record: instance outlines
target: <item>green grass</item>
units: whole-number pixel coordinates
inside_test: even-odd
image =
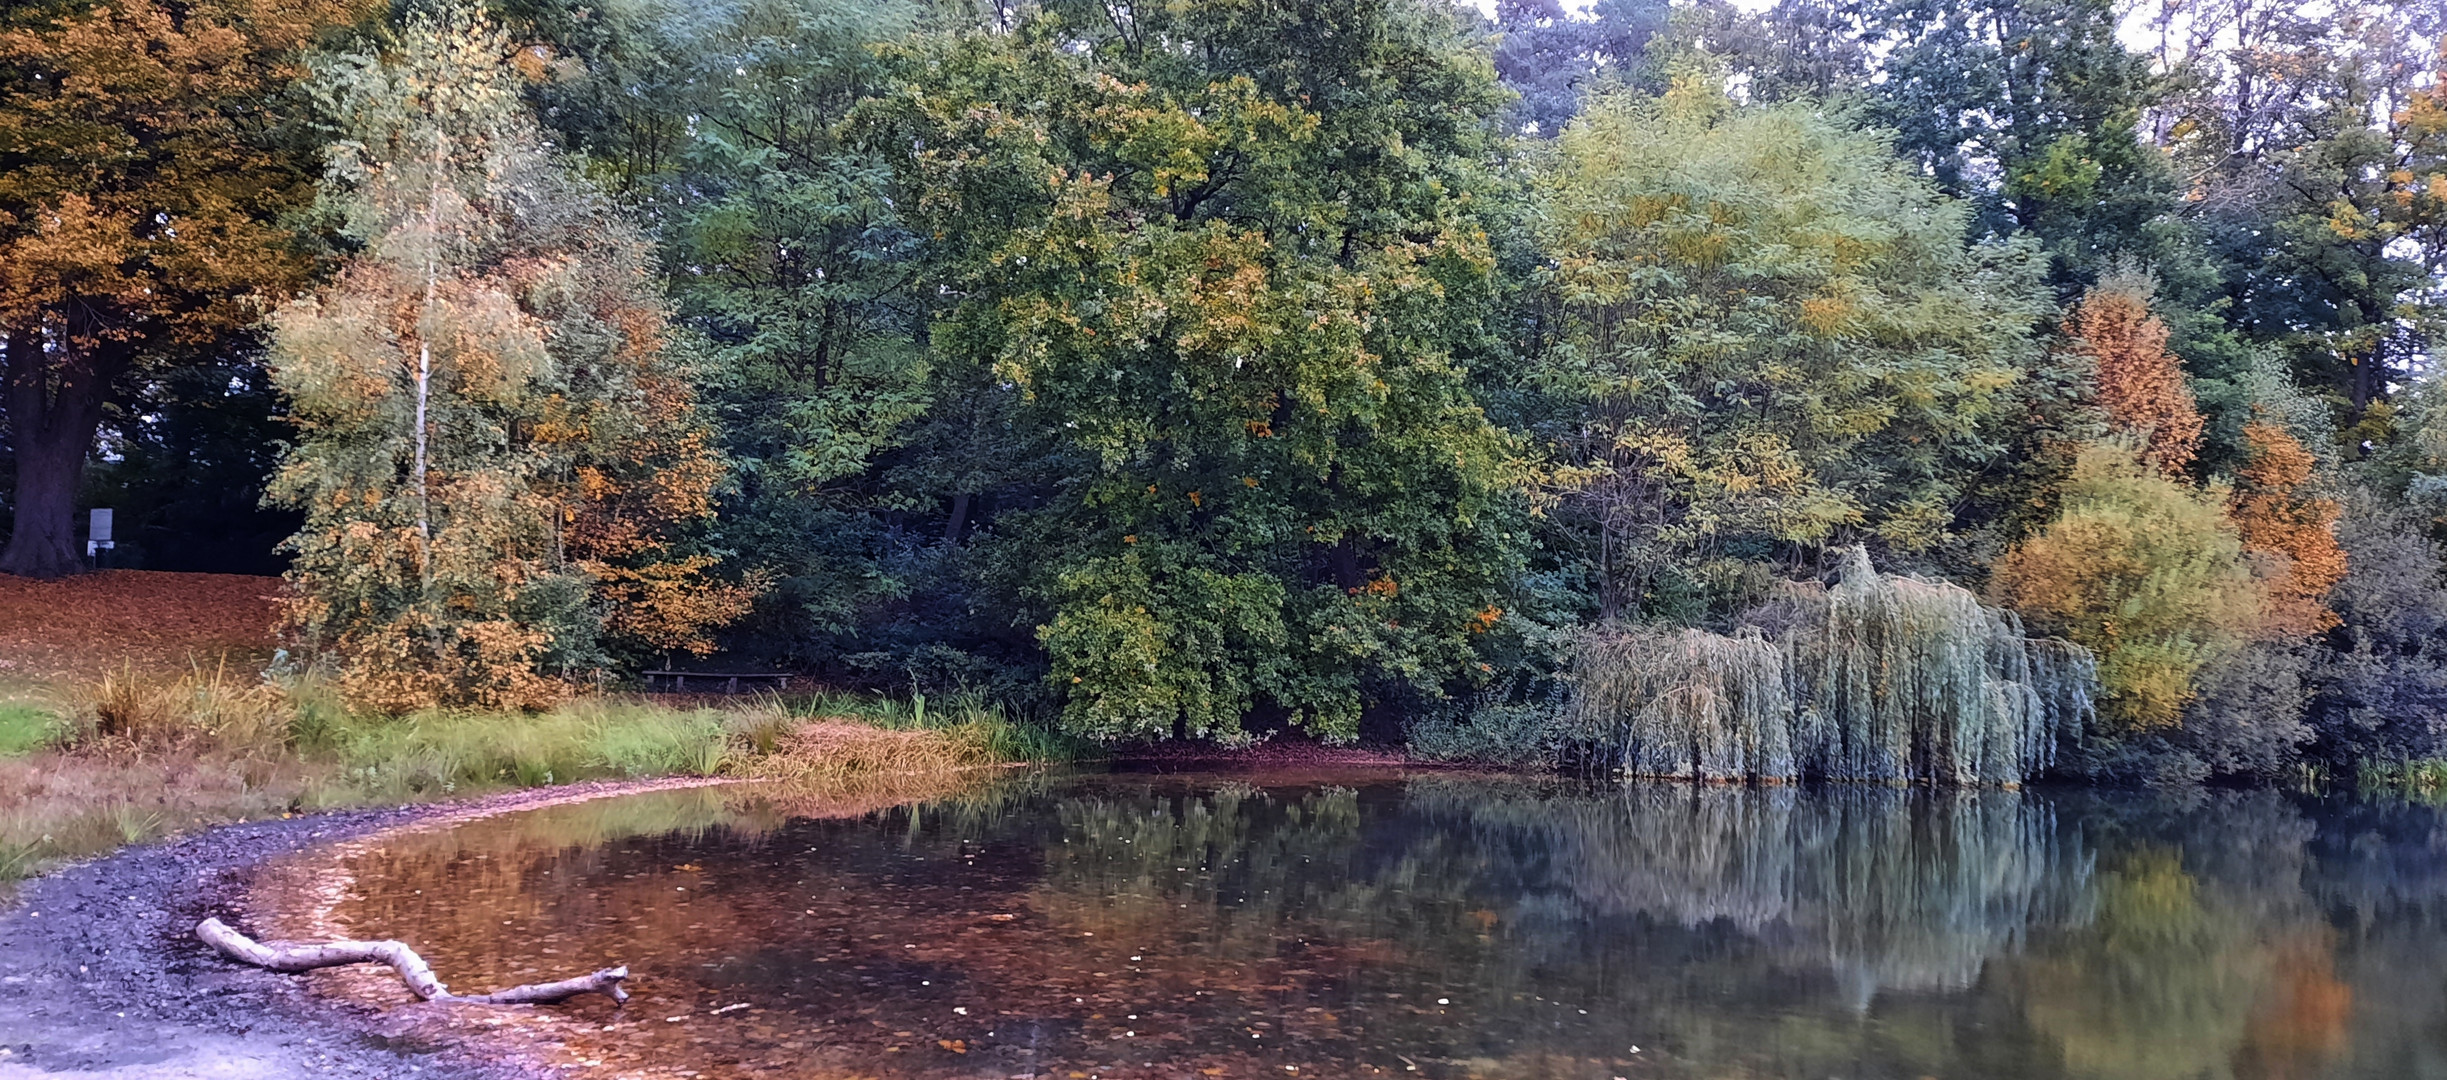
[[[714,708],[678,709],[646,701],[585,697],[540,714],[428,712],[393,718],[351,712],[327,687],[312,681],[267,684],[251,673],[199,668],[172,678],[121,673],[70,695],[60,710],[0,695],[0,884],[65,859],[89,856],[177,831],[237,820],[343,806],[394,803],[585,780],[744,773],[825,775],[875,764],[866,758],[882,753],[914,775],[997,761],[1058,761],[1078,758],[1082,746],[1011,718],[1001,708],[969,695],[939,701],[828,694],[787,702],[770,697]],[[817,719],[845,719],[892,731],[941,733],[935,740],[792,740],[793,731]]]
[[[62,732],[61,720],[53,709],[33,703],[18,701],[0,701],[0,757],[21,756],[46,747],[58,739]]]
[[[348,786],[368,794],[403,798],[600,779],[679,775],[707,776],[719,772],[731,750],[726,714],[708,709],[678,711],[653,705],[586,700],[537,715],[508,716],[437,712],[394,718],[362,718],[343,713],[320,724],[304,750],[309,754],[327,747],[345,771]]]

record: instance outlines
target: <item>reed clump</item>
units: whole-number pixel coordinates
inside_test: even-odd
[[[1698,629],[1595,631],[1582,638],[1572,658],[1572,693],[1565,724],[1627,775],[1727,781],[1823,779],[1972,785],[2021,783],[2052,765],[2057,748],[2095,718],[2098,672],[2090,651],[2065,641],[2030,637],[2013,614],[1989,607],[1960,586],[1876,572],[1863,549],[1853,549],[1834,587],[1795,586],[1730,635]]]

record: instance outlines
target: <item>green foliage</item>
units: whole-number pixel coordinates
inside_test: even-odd
[[[2138,462],[2128,445],[2098,444],[2084,450],[2059,494],[2060,512],[2043,531],[2020,544],[1995,567],[1990,593],[2042,629],[2082,645],[2098,655],[2105,694],[2100,712],[2114,730],[2132,732],[2175,725],[2194,693],[2197,673],[2243,645],[2257,629],[2264,601],[2218,491],[2196,491]]]
[[[2147,59],[2126,49],[2118,37],[2120,10],[2111,0],[1883,0],[1869,5],[1867,37],[1889,48],[1878,64],[1885,76],[1871,91],[1873,121],[1896,129],[1898,150],[1926,166],[1944,189],[1977,202],[1985,231],[2033,236],[2048,251],[2059,282],[2088,282],[2119,252],[2150,253],[2156,219],[2174,209],[2174,179],[2161,156],[2139,139],[2139,126],[2156,90]]]
[[[1498,686],[1474,695],[1458,696],[1412,721],[1405,746],[1411,755],[1430,761],[1470,762],[1520,767],[1549,767],[1566,764],[1572,743],[1560,703],[1537,695],[1528,700],[1513,700],[1508,687]]]
[[[1988,607],[1958,585],[1879,574],[1856,546],[1834,588],[1794,587],[1732,636],[1695,629],[1589,633],[1573,657],[1572,729],[1595,742],[1630,775],[1720,780],[1817,778],[1969,784],[2022,782],[2046,771],[2062,744],[2080,735],[2090,718],[2099,676],[2088,651],[2062,641],[2029,639],[2011,614]]]
[[[1600,101],[1562,136],[1545,178],[1544,235],[1562,319],[1533,376],[1572,411],[1561,440],[1586,480],[1570,501],[1599,584],[1602,615],[1629,616],[1653,605],[1670,577],[1705,577],[1719,560],[1870,538],[1910,553],[1947,541],[1954,507],[1979,468],[1996,456],[2026,368],[2037,358],[2028,334],[2049,308],[2027,248],[1962,243],[1969,212],[1892,157],[1878,138],[1817,107],[1738,108],[1694,74],[1659,100],[1618,94]]]
[[[1417,4],[1336,3],[1266,10],[1211,2],[1023,13],[1008,30],[917,37],[895,53],[903,85],[861,107],[854,126],[896,169],[894,201],[931,245],[931,270],[948,302],[932,335],[948,381],[1010,428],[998,443],[1005,461],[1042,463],[1017,478],[1025,495],[980,544],[1007,597],[1031,614],[1068,730],[1099,739],[1171,735],[1240,739],[1247,715],[1264,709],[1333,739],[1353,737],[1364,705],[1398,687],[1426,693],[1472,674],[1477,638],[1500,623],[1504,591],[1526,545],[1523,459],[1514,439],[1487,422],[1467,388],[1467,353],[1482,346],[1492,256],[1473,204],[1501,96],[1446,14]]]
[[[878,485],[878,459],[906,444],[932,396],[915,238],[884,191],[889,172],[874,153],[842,142],[838,127],[857,102],[882,91],[884,73],[875,46],[911,30],[916,14],[909,5],[832,0],[749,0],[711,5],[616,4],[599,17],[569,23],[538,17],[539,29],[563,39],[583,67],[540,88],[556,127],[589,156],[591,168],[658,225],[675,317],[701,361],[705,408],[718,419],[733,482],[722,503],[722,539],[773,580],[753,617],[733,636],[753,651],[799,660],[825,659],[875,603],[906,591],[906,575],[884,563],[882,530],[868,512],[880,502],[905,511],[962,482],[922,469],[904,485]]]

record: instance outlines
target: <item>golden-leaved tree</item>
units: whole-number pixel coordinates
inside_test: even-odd
[[[274,480],[273,495],[307,512],[294,550],[292,628],[304,646],[330,656],[352,701],[391,711],[430,706],[533,707],[555,697],[564,677],[600,666],[608,650],[706,649],[705,631],[744,609],[745,592],[703,580],[712,557],[683,550],[686,528],[708,517],[720,466],[696,407],[690,372],[665,349],[666,312],[648,268],[648,244],[587,181],[552,156],[520,101],[510,42],[470,6],[409,19],[389,55],[343,57],[322,66],[315,83],[341,126],[324,185],[324,207],[363,248],[320,295],[286,306],[275,318],[276,383],[290,396],[301,434]]]
[[[313,197],[313,152],[292,136],[286,90],[300,74],[297,51],[383,5],[364,0],[98,0],[84,3],[26,2],[0,5],[0,246],[0,406],[16,468],[13,528],[0,571],[47,578],[79,570],[72,515],[80,477],[114,386],[146,370],[205,353],[261,318],[258,296],[281,297],[304,285],[315,267],[308,251],[279,220]]]
[[[2326,605],[2326,597],[2347,572],[2347,557],[2333,531],[2342,511],[2339,501],[2307,492],[2317,460],[2284,426],[2258,416],[2243,428],[2248,458],[2236,479],[2228,510],[2245,547],[2265,562],[2262,576],[2266,597],[2263,630],[2272,639],[2304,637],[2337,626],[2338,618]]]
[[[2063,327],[2075,351],[2094,363],[2097,400],[2112,427],[2138,440],[2143,456],[2171,476],[2183,476],[2199,450],[2204,425],[2179,360],[2166,348],[2170,331],[2150,310],[2153,289],[2148,279],[2133,275],[2110,275],[2086,294]]]
[[[1990,588],[1996,600],[2021,612],[2035,627],[2090,648],[2100,659],[2101,717],[2121,730],[2140,731],[2174,726],[2193,697],[2197,674],[2259,633],[2263,593],[2244,557],[2244,544],[2219,497],[2163,475],[2155,462],[2142,462],[2129,443],[2106,442],[2085,448],[2059,493],[2060,513],[2044,530],[2015,546],[1994,568]]]

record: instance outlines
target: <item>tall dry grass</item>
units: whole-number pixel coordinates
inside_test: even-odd
[[[314,679],[274,681],[216,664],[164,677],[124,668],[65,694],[67,716],[41,750],[0,759],[0,883],[51,865],[202,825],[344,806],[407,802],[594,779],[734,775],[789,781],[792,789],[884,794],[899,786],[934,791],[938,781],[988,764],[1053,758],[1060,745],[976,701],[930,712],[923,700],[896,706],[865,699],[756,699],[725,708],[676,708],[645,701],[583,697],[543,713],[426,712],[391,718],[354,713]]]

